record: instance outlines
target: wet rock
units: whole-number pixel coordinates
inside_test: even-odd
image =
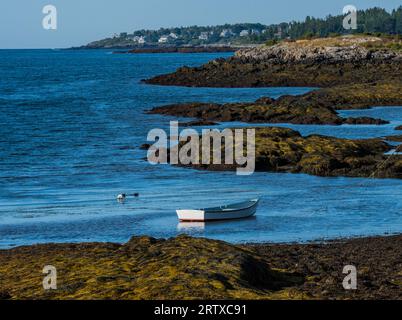
[[[151,144],[145,143],[146,144],[142,144],[139,148],[139,149],[144,150],[148,150],[151,146]]]
[[[219,121],[223,122],[238,121],[253,123],[282,123],[305,124],[322,124],[339,125],[344,123],[353,124],[368,124],[379,125],[389,123],[388,121],[366,117],[342,119],[332,106],[360,106],[369,103],[367,95],[386,90],[382,84],[376,84],[375,86],[344,89],[343,87],[338,90],[331,89],[331,91],[316,90],[306,94],[294,96],[286,95],[281,97],[276,100],[265,97],[249,103],[229,103],[225,104],[203,103],[193,103],[177,104],[153,108],[149,113],[152,114],[161,114],[174,116],[198,118],[202,122]],[[363,98],[359,99],[359,89]],[[391,88],[394,90],[399,92],[399,88]],[[375,101],[378,105],[378,98],[375,96]]]
[[[203,120],[194,120],[196,121],[185,122],[183,123],[179,123],[180,126],[185,127],[202,126],[214,126],[219,124],[213,121]]]
[[[373,125],[379,125],[388,124],[391,122],[384,120],[380,119],[376,119],[368,117],[363,117],[353,118],[349,117],[344,120],[344,124],[360,125],[364,124]]]
[[[394,129],[397,130],[402,130],[402,125],[398,126]]]
[[[387,136],[384,138],[388,141],[398,142],[402,142],[402,135],[394,135],[392,136]]]
[[[254,102],[257,104],[269,105],[274,103],[275,101],[275,99],[268,97],[262,97],[258,99]]]

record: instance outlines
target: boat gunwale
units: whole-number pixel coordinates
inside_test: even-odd
[[[224,209],[220,207],[202,209],[199,211],[204,211],[204,214],[211,213],[219,213],[217,214],[232,212],[241,211],[249,209],[259,204],[259,199],[254,199],[252,200],[243,202],[231,205],[238,205],[242,203],[250,202],[254,202],[252,204],[246,207],[238,208],[232,208]]]

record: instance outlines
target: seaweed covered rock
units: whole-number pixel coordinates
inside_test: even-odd
[[[174,115],[174,116],[198,118],[204,121],[215,121],[226,122],[239,121],[253,123],[286,123],[284,122],[299,124],[328,124],[337,125],[342,124],[343,120],[339,117],[335,111],[330,108],[318,106],[314,107],[298,104],[297,99],[290,96],[282,97],[279,103],[269,104],[249,103],[213,104],[209,103],[190,103],[164,106],[154,108],[148,112],[154,114]]]
[[[337,110],[360,109],[364,109],[377,106],[402,106],[402,83],[401,78],[390,82],[382,81],[377,82],[361,83],[342,85],[312,91],[303,96],[299,96],[301,100],[305,100],[314,105],[320,104],[331,107]]]
[[[6,299],[182,299],[224,299],[268,297],[272,294],[303,281],[302,277],[278,271],[271,270],[267,262],[252,251],[220,241],[182,236],[165,240],[143,236],[133,238],[125,245],[96,243],[78,244],[51,244],[17,248],[9,250],[0,250],[0,272],[1,298]],[[57,269],[58,290],[43,290],[41,270],[46,265],[54,265]]]
[[[125,245],[102,243],[60,244],[49,244],[29,246],[0,251],[0,299],[198,299],[367,299],[400,299],[402,294],[400,287],[402,279],[400,263],[402,236],[394,236],[352,239],[325,243],[295,244],[264,244],[236,246],[220,241],[185,236],[169,239],[157,239],[146,236],[135,236]],[[342,270],[346,262],[358,266],[358,289],[353,293],[342,288],[343,277]],[[42,268],[49,263],[57,268],[57,290],[43,290],[42,283],[43,277]]]
[[[286,128],[266,127],[255,128],[255,170],[260,171],[303,173],[322,176],[352,176],[367,177],[372,176],[379,177],[402,178],[402,156],[394,156],[383,164],[388,157],[385,153],[393,148],[381,139],[351,140],[319,135],[301,136],[299,132]],[[221,164],[197,164],[183,165],[199,169],[219,171],[231,171],[238,167],[234,164],[225,164],[225,144],[221,144]],[[246,141],[244,140],[244,150],[246,150]]]

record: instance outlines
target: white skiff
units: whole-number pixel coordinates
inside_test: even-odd
[[[239,203],[217,207],[201,209],[197,210],[176,210],[178,217],[180,221],[189,221],[193,222],[204,221],[223,220],[232,219],[237,219],[249,217],[255,214],[259,201],[259,199],[251,199],[253,200],[246,201]]]

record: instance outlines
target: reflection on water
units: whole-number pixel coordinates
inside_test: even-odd
[[[206,223],[204,222],[179,222],[177,226],[177,230],[180,232],[186,232],[190,233],[194,231],[197,232],[201,232],[205,230]]]
[[[227,220],[222,220],[202,222],[183,222],[179,221],[177,225],[177,231],[193,235],[200,235],[209,230],[215,230],[224,227],[226,228],[231,226],[235,228],[240,224],[238,223],[244,223],[246,220],[248,223],[256,221],[256,216],[252,216],[245,218],[241,219]]]
[[[148,235],[156,237],[169,237],[183,233],[235,242],[288,241],[305,241],[315,239],[398,232],[402,231],[402,182],[398,180],[373,180],[354,178],[327,178],[296,174],[272,173],[257,173],[247,177],[240,177],[230,172],[209,172],[166,166],[154,166],[145,161],[146,152],[138,148],[146,141],[147,132],[154,128],[167,129],[172,118],[156,115],[149,115],[144,112],[155,106],[172,103],[191,101],[221,102],[252,101],[262,96],[278,97],[285,94],[299,94],[307,92],[310,88],[258,88],[254,89],[161,87],[142,84],[139,80],[161,73],[170,72],[183,65],[195,66],[225,54],[199,54],[109,55],[105,50],[71,51],[22,50],[18,51],[1,50],[0,55],[0,69],[2,80],[0,87],[0,247],[47,242],[109,241],[124,242],[134,235]],[[402,123],[402,109],[385,107],[367,110],[341,111],[346,116],[366,115],[390,120],[392,124],[381,126],[349,126],[283,125],[296,129],[305,135],[316,133],[349,138],[377,137],[395,134],[394,127]],[[202,208],[243,201],[259,196],[263,197],[255,216],[250,219],[209,223],[203,226],[178,224],[175,209],[180,208]],[[128,198],[123,204],[116,202],[116,195],[123,193],[132,194],[138,192],[139,198]]]

